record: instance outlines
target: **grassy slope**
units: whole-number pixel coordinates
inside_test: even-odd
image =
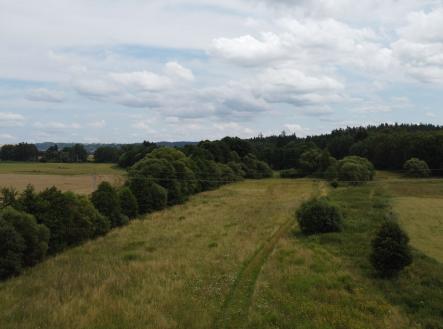
[[[250,313],[249,328],[256,328],[443,328],[443,265],[416,251],[413,265],[394,280],[382,280],[375,277],[368,260],[370,249],[370,241],[376,229],[384,219],[386,200],[384,185],[378,184],[369,184],[361,187],[343,188],[333,191],[330,197],[344,209],[345,215],[344,232],[303,238],[297,230],[294,232],[297,239],[291,237],[281,240],[273,255],[265,266],[257,284],[254,306]]]
[[[397,279],[390,281],[375,279],[367,259],[371,235],[383,219],[385,191],[373,185],[335,190],[330,197],[344,208],[346,219],[344,232],[304,238],[291,223],[295,209],[302,200],[312,194],[324,194],[326,189],[310,182],[272,179],[263,181],[247,181],[195,196],[188,203],[151,215],[145,220],[113,232],[106,237],[71,250],[27,271],[23,276],[0,284],[0,324],[6,328],[253,328],[437,328],[443,320],[443,266],[416,251],[414,264]]]
[[[258,182],[250,181],[226,186],[218,190],[194,196],[188,203],[149,216],[143,221],[137,221],[126,227],[112,232],[107,236],[66,252],[29,270],[22,276],[0,284],[0,322],[2,328],[187,328],[211,328],[218,318],[222,317],[226,296],[230,295],[234,282],[249,279],[239,275],[240,269],[244,269],[263,244],[291,219],[297,205],[313,193],[313,182],[267,180]]]
[[[29,162],[0,162],[0,174],[29,174],[36,175],[40,174],[49,175],[89,175],[93,174],[108,175],[120,175],[124,173],[124,171],[115,167],[115,165],[111,164],[81,163],[43,163],[35,162],[37,163]]]

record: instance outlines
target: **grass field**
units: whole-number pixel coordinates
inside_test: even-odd
[[[81,163],[76,164],[74,163],[45,163],[13,162],[0,162],[0,187],[13,187],[18,190],[22,190],[29,184],[35,186],[36,190],[42,190],[48,187],[55,186],[64,191],[73,191],[82,194],[88,194],[95,190],[98,184],[103,181],[108,181],[116,185],[123,183],[125,171],[117,168],[113,165],[109,164]]]
[[[107,175],[119,175],[125,172],[123,170],[118,168],[113,164],[83,163],[56,163],[24,162],[0,162],[0,174],[17,174],[40,175],[90,175],[94,174]]]
[[[373,184],[357,187],[345,187],[330,191],[324,183],[305,180],[270,179],[259,181],[247,181],[225,186],[217,190],[196,195],[188,203],[150,215],[123,228],[115,230],[105,237],[67,251],[28,270],[21,276],[0,284],[0,328],[107,328],[326,328],[443,328],[443,265],[416,251],[414,264],[392,282],[375,278],[368,261],[369,241],[388,210],[386,188]],[[294,220],[294,211],[305,198],[326,193],[345,210],[345,227],[343,232],[307,237],[301,235]]]

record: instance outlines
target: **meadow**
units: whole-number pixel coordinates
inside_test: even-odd
[[[406,183],[393,181],[388,184],[385,179],[357,187],[329,188],[325,182],[303,179],[291,180],[273,179],[244,181],[192,196],[187,203],[154,213],[111,232],[106,236],[69,250],[25,271],[22,276],[0,283],[0,325],[5,328],[252,328],[443,328],[443,264],[427,255],[427,249],[416,244],[414,230],[410,232],[414,247],[414,263],[395,279],[383,280],[375,276],[368,260],[371,238],[387,212],[398,210],[398,191],[409,191]],[[294,212],[302,201],[314,196],[327,195],[343,209],[345,215],[344,232],[305,237],[301,234],[294,218]],[[421,181],[423,194],[439,198],[443,182],[430,184]],[[433,242],[438,247],[443,238],[441,234]],[[406,219],[399,213],[401,223]],[[417,217],[423,216],[418,210]]]
[[[0,187],[13,187],[18,190],[22,190],[29,184],[33,185],[38,192],[48,187],[55,186],[64,191],[71,191],[82,194],[88,194],[94,191],[99,184],[104,181],[108,181],[115,185],[121,184],[124,180],[125,171],[118,168],[114,165],[110,164],[80,163],[43,163],[21,162],[0,162]]]

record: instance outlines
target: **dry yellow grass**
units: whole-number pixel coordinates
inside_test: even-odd
[[[115,185],[121,185],[124,181],[125,171],[116,168],[111,164],[77,163],[51,163],[7,162],[0,162],[0,187],[12,187],[20,191],[24,189],[28,184],[32,185],[39,191],[49,187],[55,186],[64,191],[71,191],[82,194],[88,194],[92,192],[96,189],[97,185],[104,181],[107,181]]]
[[[81,194],[87,194],[91,193],[96,189],[97,185],[104,181],[108,181],[114,185],[121,185],[124,181],[123,176],[117,175],[77,175],[73,176],[63,175],[38,175],[16,174],[0,174],[0,187],[12,187],[19,191],[23,190],[29,184],[33,185],[38,192],[49,187],[55,186],[63,191],[72,191]]]

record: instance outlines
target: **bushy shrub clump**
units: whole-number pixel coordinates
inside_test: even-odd
[[[0,212],[0,278],[3,278],[20,273],[23,267],[28,266],[33,266],[42,260],[45,256],[48,249],[49,231],[47,227],[37,223],[33,216],[9,207]]]
[[[280,177],[283,178],[288,178],[292,179],[297,178],[301,178],[305,176],[305,174],[301,171],[299,169],[293,168],[294,169],[281,170],[280,173]]]
[[[338,162],[337,167],[338,180],[341,181],[348,182],[352,184],[359,184],[368,181],[372,180],[375,174],[375,169],[371,162],[365,158],[357,156],[348,156]]]
[[[107,217],[111,224],[111,227],[116,227],[124,225],[128,223],[128,217],[121,212],[120,201],[116,190],[110,183],[106,182],[101,182],[96,191],[93,192],[91,196],[91,200],[95,207],[103,216]]]
[[[25,249],[23,253],[23,265],[28,266],[33,266],[42,260],[45,256],[48,249],[49,233],[49,229],[45,226],[37,223],[36,219],[32,215],[10,208],[5,208],[0,214],[0,218],[12,225],[16,231],[20,234],[24,241],[25,245]]]
[[[134,219],[138,214],[138,207],[137,200],[129,187],[123,187],[118,191],[118,195],[120,204],[121,212],[125,215],[130,219]]]
[[[23,264],[22,260],[24,251],[26,247],[23,237],[16,231],[12,224],[11,224],[0,218],[0,279],[5,279],[11,276],[19,274],[22,270]]]
[[[404,163],[403,169],[405,170],[405,174],[410,177],[422,178],[429,177],[431,173],[427,163],[417,158],[411,158]]]
[[[383,223],[372,242],[372,252],[370,256],[370,261],[377,272],[384,277],[391,277],[397,274],[405,267],[412,263],[412,256],[410,248],[408,244],[409,239],[406,233],[401,229],[397,223],[392,220],[389,220]]]
[[[243,169],[246,178],[257,179],[267,178],[272,177],[273,173],[272,170],[267,163],[264,162],[257,159],[255,155],[251,154],[247,154],[242,160]]]
[[[37,194],[30,186],[18,198],[19,207],[24,211],[35,216],[39,224],[43,224],[50,230],[49,247],[49,253],[53,254],[73,245],[106,233],[110,228],[110,222],[106,217],[102,216],[85,196],[78,196],[71,192],[62,192],[55,187],[49,188]]]
[[[167,204],[167,193],[166,189],[159,185],[155,183],[150,179],[146,177],[141,175],[136,175],[138,176],[131,177],[128,182],[128,187],[132,192],[137,201],[138,206],[138,210],[140,214],[144,214],[165,208]]]
[[[316,198],[303,203],[297,211],[296,215],[301,231],[305,234],[311,234],[332,232],[341,231],[342,214],[338,207],[332,204],[325,198]]]

